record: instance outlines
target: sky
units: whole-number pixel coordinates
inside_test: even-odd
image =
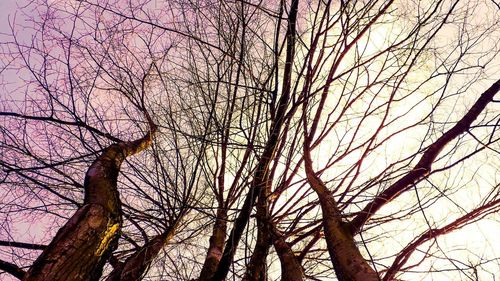
[[[4,33],[9,32],[10,32],[9,23],[9,16],[11,22],[13,18],[13,15],[16,11],[20,1],[12,0],[3,0],[5,1],[0,1],[0,32]]]
[[[449,236],[450,238],[444,243],[453,243],[453,241],[460,242],[458,241],[467,240],[471,243],[478,243],[481,241],[475,241],[474,233],[480,232],[485,233],[491,232],[492,233],[499,233],[500,229],[499,224],[495,223],[494,219],[488,219],[476,226],[472,226],[464,229],[463,230]],[[23,2],[21,1],[5,0],[0,2],[0,33],[10,33],[9,22],[14,19],[14,14],[20,2]],[[491,244],[483,246],[489,248],[485,250],[491,250],[494,244],[499,241],[498,236],[492,236],[491,239],[494,241],[492,246]],[[18,13],[17,18],[18,23],[23,20],[23,16]],[[481,249],[482,251],[486,249]],[[10,77],[14,79],[14,77]]]

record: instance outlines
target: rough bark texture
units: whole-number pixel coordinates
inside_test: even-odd
[[[121,221],[119,217],[114,216],[103,206],[95,204],[86,204],[76,212],[68,222],[57,234],[55,238],[49,245],[46,251],[41,254],[22,280],[98,280],[102,272],[102,268],[110,254],[117,245],[118,236],[121,225]]]
[[[174,225],[167,231],[157,236],[152,239],[137,251],[124,262],[115,267],[111,274],[108,276],[107,281],[132,281],[141,280],[143,275],[147,272],[151,263],[161,250],[171,239],[175,233],[176,226]]]
[[[47,280],[99,280],[104,265],[117,245],[122,223],[121,210],[121,204],[117,187],[117,180],[121,164],[125,158],[142,150],[150,145],[152,135],[155,131],[156,127],[147,115],[151,130],[142,138],[135,141],[113,144],[106,148],[102,153],[93,163],[87,171],[84,184],[85,190],[85,196],[84,203],[61,229],[57,233],[55,237],[34,263],[24,277],[24,281]]]

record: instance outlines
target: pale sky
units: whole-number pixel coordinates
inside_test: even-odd
[[[0,1],[0,32],[2,33],[6,33],[10,32],[9,21],[9,16],[12,22],[14,15],[12,15],[16,12],[18,3],[24,2],[22,1],[10,0],[6,0],[4,1]]]
[[[447,238],[440,238],[440,241],[444,244],[451,244],[449,245],[457,244],[459,245],[453,246],[457,248],[465,244],[459,242],[467,241],[470,244],[480,244],[485,237],[488,237],[489,243],[481,245],[480,246],[485,248],[478,249],[479,253],[476,254],[480,255],[489,251],[495,251],[494,246],[496,244],[498,245],[499,238],[498,233],[500,226],[494,219],[498,219],[498,215],[488,218],[475,225],[467,227],[461,230],[447,236]],[[0,0],[0,34],[10,33],[9,21],[12,22],[18,6],[21,6],[26,0]],[[20,24],[23,20],[23,16],[19,11],[16,16],[16,21]],[[469,194],[472,191],[464,191],[462,195],[466,200],[473,196]],[[385,208],[391,208],[398,205],[396,201],[395,204]],[[0,35],[0,41],[5,39],[2,35]],[[15,77],[7,77],[10,79],[15,79]],[[7,274],[1,277],[9,277]],[[424,268],[429,265],[424,264]],[[20,32],[17,34],[23,36]],[[383,209],[382,212],[386,210]],[[477,235],[479,233],[482,235]]]

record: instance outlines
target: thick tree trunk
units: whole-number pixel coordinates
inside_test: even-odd
[[[483,93],[466,115],[453,127],[444,134],[426,150],[416,167],[378,196],[355,217],[350,224],[343,222],[340,212],[332,195],[312,168],[312,162],[307,138],[304,144],[305,167],[308,181],[318,196],[323,214],[323,225],[328,249],[337,277],[341,281],[375,281],[380,280],[380,276],[374,271],[361,254],[352,236],[359,231],[364,223],[378,210],[385,204],[408,189],[408,187],[417,182],[430,173],[432,164],[445,145],[470,128],[472,123],[484,109],[488,103],[492,101],[495,95],[500,89],[500,79]]]
[[[312,169],[312,163],[309,152],[306,147],[305,152],[305,163],[307,178],[311,186],[319,197],[323,219],[323,224],[328,251],[338,280],[343,281],[379,281],[380,279],[378,275],[361,254],[348,227],[342,220],[340,211],[332,195],[321,180]]]
[[[203,281],[210,280],[213,276],[217,268],[219,262],[222,256],[227,228],[227,210],[223,208],[219,207],[217,211],[215,223],[213,229],[212,235],[209,240],[209,246],[203,267],[200,274],[199,281]]]
[[[22,280],[98,280],[102,273],[102,269],[106,261],[117,245],[121,223],[121,219],[108,211],[104,206],[96,204],[86,204],[79,209],[62,229],[57,234],[55,238],[44,252],[39,257]]]
[[[93,163],[87,171],[84,184],[85,190],[85,198],[84,203],[70,219],[58,232],[55,237],[34,263],[24,277],[24,281],[47,280],[55,281],[60,280],[99,280],[104,265],[112,253],[116,249],[122,224],[121,204],[117,187],[117,180],[121,164],[126,157],[141,151],[150,145],[152,138],[152,134],[156,131],[156,127],[146,113],[151,128],[149,132],[142,138],[135,141],[113,144],[106,148],[103,152]]]
[[[303,281],[305,277],[302,266],[297,256],[296,257],[291,248],[282,235],[276,228],[275,225],[270,222],[270,227],[272,232],[273,238],[273,244],[277,254],[280,260],[281,268],[281,281]]]
[[[141,280],[143,275],[147,272],[151,263],[165,245],[171,240],[175,233],[177,225],[176,224],[171,226],[168,230],[161,234],[156,236],[123,262],[116,266],[106,280],[109,281],[132,281]]]

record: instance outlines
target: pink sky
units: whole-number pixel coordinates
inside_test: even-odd
[[[10,18],[11,23],[12,21],[15,13],[17,9],[17,6],[23,3],[25,1],[10,0],[6,0],[4,1],[0,1],[0,32],[3,33],[8,33],[10,32],[9,21],[9,16]],[[22,16],[18,12],[18,17]]]

